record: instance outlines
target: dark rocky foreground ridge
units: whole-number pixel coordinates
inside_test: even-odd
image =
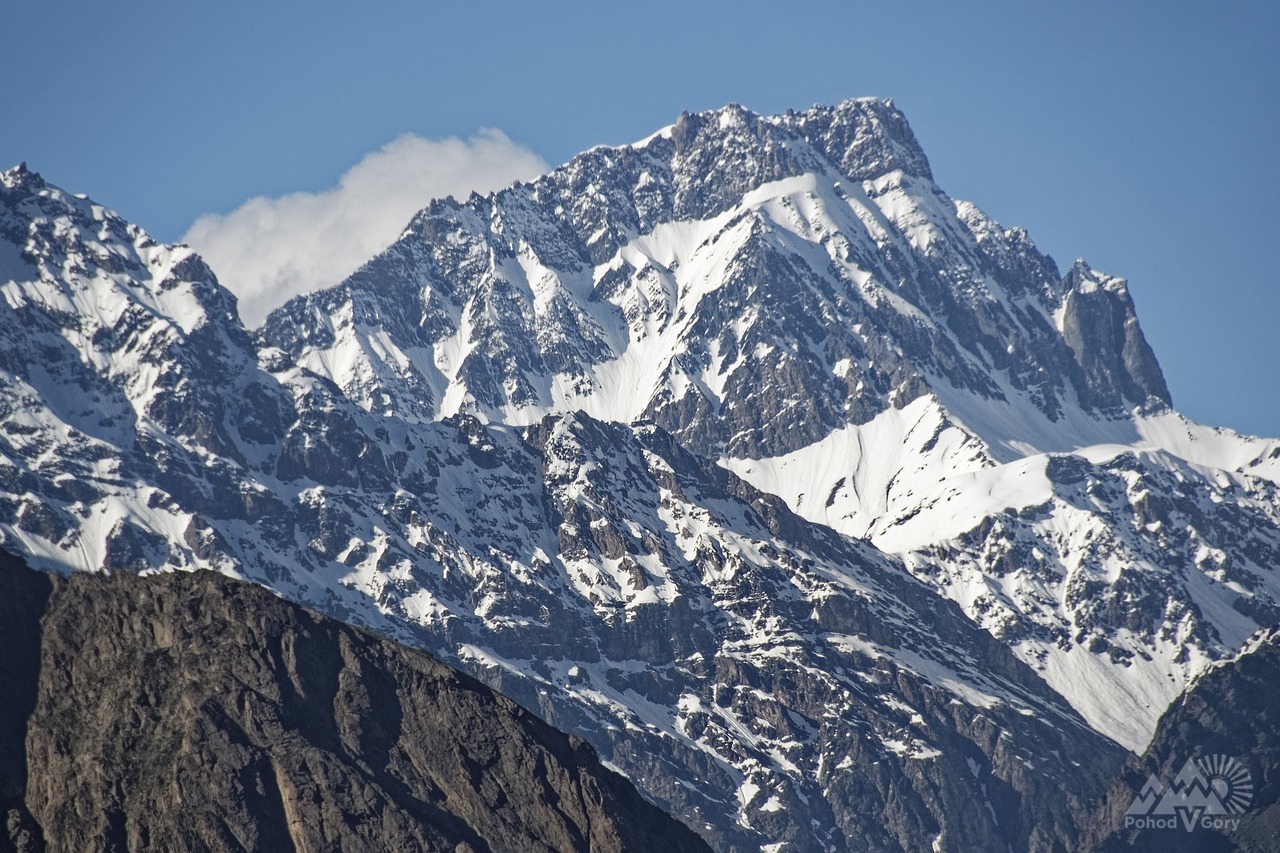
[[[1280,849],[1280,693],[1280,627],[1260,634],[1238,658],[1215,667],[1199,679],[1162,717],[1154,739],[1144,755],[1131,757],[1099,809],[1092,846],[1103,853],[1131,850],[1165,853],[1217,853],[1222,850],[1267,853]],[[1180,825],[1175,829],[1125,828],[1125,813],[1152,776],[1167,785],[1174,781],[1187,760],[1222,755],[1225,780],[1219,783],[1219,790],[1237,793],[1235,801],[1227,804],[1227,815],[1209,815],[1211,822],[1222,822],[1222,827],[1200,825],[1188,832]]]
[[[694,833],[646,801],[622,777],[604,768],[586,742],[560,733],[504,697],[424,654],[285,602],[262,588],[209,572],[70,577],[38,573],[0,552],[0,640],[5,700],[0,703],[0,805],[7,819],[0,850],[306,850],[595,851],[708,849]]]

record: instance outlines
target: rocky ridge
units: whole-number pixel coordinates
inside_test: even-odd
[[[9,846],[17,850],[384,850],[392,848],[450,851],[707,850],[696,834],[646,801],[621,777],[603,767],[585,742],[557,732],[513,702],[428,656],[290,604],[261,588],[206,571],[155,576],[78,574],[68,579],[35,573],[7,554],[0,554],[0,633],[6,649],[0,780]]]

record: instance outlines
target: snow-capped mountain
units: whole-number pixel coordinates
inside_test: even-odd
[[[1168,402],[1163,379],[1138,328],[1123,284],[1080,267],[1064,281],[1020,231],[1004,231],[970,205],[954,205],[932,182],[927,162],[902,117],[889,104],[867,100],[776,118],[761,118],[737,107],[689,117],[634,147],[593,149],[533,184],[517,186],[489,198],[437,202],[416,217],[398,242],[338,288],[291,303],[268,318],[260,340],[286,349],[302,364],[332,379],[367,410],[433,419],[468,410],[505,423],[531,423],[549,411],[581,410],[608,421],[651,418],[700,452],[759,458],[800,449],[849,423],[862,423],[929,390],[985,400],[1026,399],[1042,419],[1059,420],[1063,409],[1121,416],[1134,406]]]
[[[338,288],[295,301],[271,316],[258,338],[284,347],[297,362],[331,379],[367,411],[429,420],[464,411],[506,424],[529,424],[549,412],[580,410],[610,421],[654,420],[690,448],[711,456],[804,516],[903,556],[912,570],[1015,649],[1101,731],[1133,750],[1147,743],[1159,715],[1197,670],[1279,616],[1279,446],[1190,423],[1173,412],[1162,373],[1141,331],[1124,281],[1077,262],[1063,275],[1020,229],[1005,229],[967,202],[953,202],[938,188],[905,119],[886,101],[860,100],[778,117],[759,117],[737,106],[689,116],[633,147],[593,149],[537,181],[485,198],[437,202],[415,218],[399,241]]]
[[[233,298],[188,248],[160,246],[110,212],[18,168],[0,178],[0,528],[5,544],[49,570],[216,568],[421,646],[469,669],[562,728],[582,734],[644,791],[723,849],[1050,849],[1077,839],[1087,799],[1103,790],[1126,748],[1141,748],[1187,680],[1275,617],[1280,588],[1280,444],[1197,426],[1176,414],[1123,282],[1077,263],[1064,275],[1026,237],[941,192],[904,118],[887,101],[861,100],[768,118],[735,107],[689,116],[634,146],[592,149],[541,179],[483,198],[433,202],[390,247],[337,288],[288,303],[251,337],[236,317]]]

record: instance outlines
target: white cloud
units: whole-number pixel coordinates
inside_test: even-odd
[[[200,253],[217,273],[219,281],[238,296],[242,319],[250,328],[260,325],[268,313],[295,295],[315,291],[338,283],[398,237],[411,217],[432,199],[450,195],[464,199],[473,191],[484,193],[542,174],[548,167],[535,153],[512,142],[499,131],[484,131],[471,139],[432,140],[412,135],[401,136],[361,160],[341,177],[336,187],[317,193],[298,192],[274,198],[255,197],[227,215],[210,214],[199,217],[182,239]]]

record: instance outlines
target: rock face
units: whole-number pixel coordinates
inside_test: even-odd
[[[1073,379],[1082,405],[1102,411],[1118,411],[1153,400],[1169,403],[1170,396],[1159,366],[1139,327],[1133,304],[1124,281],[1092,270],[1084,261],[1077,261],[1065,279],[1066,294],[1062,306],[1062,336],[1074,355]]]
[[[1249,851],[1255,853],[1280,849],[1280,713],[1280,628],[1257,634],[1237,658],[1217,665],[1200,677],[1161,719],[1153,741],[1144,755],[1131,757],[1099,809],[1094,831],[1098,851]],[[1200,814],[1194,811],[1199,802],[1189,797],[1189,813],[1169,816],[1179,822],[1175,829],[1125,827],[1125,815],[1153,776],[1166,791],[1178,785],[1188,761],[1213,762],[1199,766],[1218,773],[1201,772],[1223,798]],[[1198,824],[1188,832],[1184,820],[1202,820],[1207,814],[1211,825]]]
[[[694,833],[643,799],[623,778],[603,767],[587,744],[554,730],[511,701],[431,657],[284,602],[263,589],[205,571],[145,578],[129,575],[60,577],[37,574],[6,555],[0,562],[7,698],[3,718],[3,790],[11,845],[25,850],[492,850],[706,850]]]
[[[432,202],[390,247],[338,287],[288,303],[251,337],[236,318],[234,299],[188,248],[161,246],[108,210],[17,169],[0,178],[0,540],[47,571],[217,569],[435,653],[591,744],[647,794],[722,850],[1072,849],[1124,752],[1145,747],[1160,715],[1193,677],[1280,613],[1280,444],[1198,426],[1176,414],[1123,282],[1078,264],[1065,274],[1020,231],[939,190],[905,119],[889,102],[860,100],[768,118],[735,106],[682,118],[640,144],[590,150],[542,178],[484,198]]]

